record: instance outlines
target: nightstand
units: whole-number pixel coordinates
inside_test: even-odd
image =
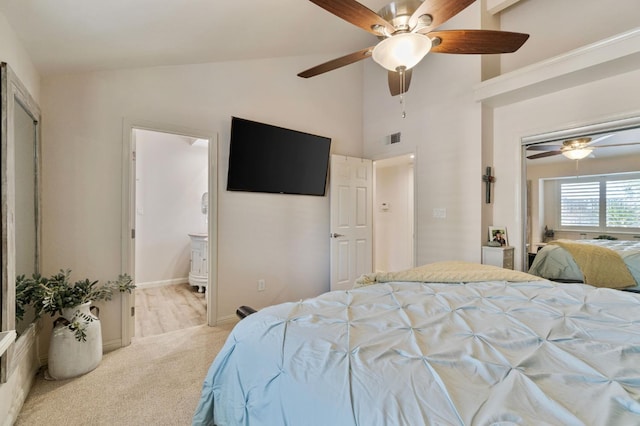
[[[491,265],[501,267],[507,269],[514,269],[514,247],[508,246],[499,247],[483,246],[482,249],[482,263],[487,265]]]

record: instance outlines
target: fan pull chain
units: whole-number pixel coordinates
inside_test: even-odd
[[[399,67],[398,70],[399,74],[400,94],[400,103],[402,112],[401,116],[403,119],[406,118],[406,112],[405,108],[406,106],[404,96],[406,87],[406,83],[405,74],[406,68],[404,67]]]

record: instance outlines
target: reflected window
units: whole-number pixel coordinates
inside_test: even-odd
[[[635,232],[640,231],[640,174],[621,173],[602,176],[588,176],[577,178],[549,179],[550,184],[545,187],[553,192],[558,187],[557,200],[560,207],[557,213],[561,230],[579,229],[606,232]]]

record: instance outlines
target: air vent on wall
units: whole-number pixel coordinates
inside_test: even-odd
[[[390,135],[390,143],[392,144],[399,143],[401,140],[401,133],[399,132],[395,133]]]

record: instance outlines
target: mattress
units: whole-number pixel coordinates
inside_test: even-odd
[[[584,277],[578,265],[569,252],[559,246],[548,244],[539,250],[528,272],[531,274],[552,280],[567,281],[576,281],[580,282],[584,281]],[[620,256],[638,285],[636,288],[640,289],[640,241],[614,240],[595,240],[571,240],[571,242],[595,245],[612,249],[617,252]]]
[[[208,371],[193,421],[194,425],[513,425],[583,425],[640,424],[640,295],[581,284],[559,284],[544,280],[519,282],[494,281],[465,283],[386,282],[346,291],[336,291],[295,303],[286,303],[266,308],[239,321]]]

